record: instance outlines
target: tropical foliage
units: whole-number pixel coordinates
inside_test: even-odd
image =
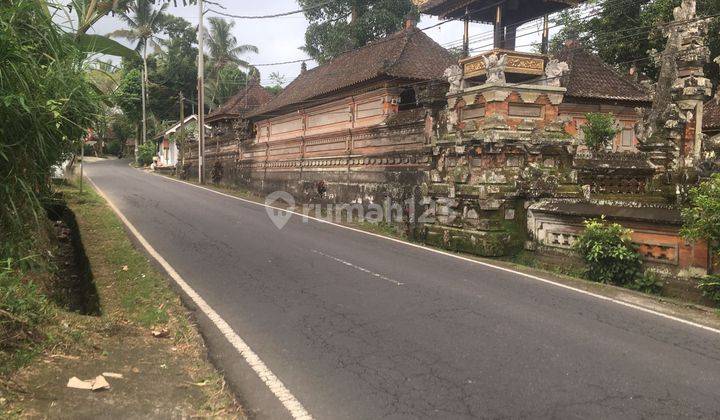
[[[212,108],[220,106],[235,93],[244,87],[247,81],[247,74],[240,70],[240,68],[251,69],[250,64],[241,57],[248,53],[258,53],[258,48],[253,45],[239,45],[237,39],[232,33],[236,22],[214,17],[208,18],[209,26],[209,32],[207,38],[207,42],[210,58],[208,65],[209,71],[209,80],[206,85],[207,89],[208,103]]]
[[[574,245],[575,250],[580,254],[586,265],[586,275],[588,279],[598,282],[619,285],[632,285],[641,273],[642,264],[640,256],[630,238],[632,231],[616,223],[611,223],[603,218],[585,221],[585,229]]]
[[[208,19],[209,27],[209,32],[207,38],[207,45],[211,60],[211,68],[214,73],[230,64],[234,64],[247,69],[251,66],[248,62],[241,58],[242,54],[253,53],[258,53],[258,49],[256,46],[247,44],[239,45],[237,39],[232,33],[235,22],[216,17],[211,17]]]
[[[410,0],[297,0],[305,10],[304,14],[310,23],[305,33],[305,45],[301,48],[312,57],[320,62],[326,61],[348,50],[362,46],[373,40],[393,33],[401,29],[408,13],[417,13],[417,9]]]
[[[584,135],[584,141],[588,148],[595,150],[600,150],[605,148],[614,138],[618,132],[615,120],[612,114],[608,113],[589,113],[585,115],[587,122],[581,128]]]
[[[119,16],[127,25],[129,29],[121,29],[109,34],[112,36],[124,38],[132,42],[137,42],[135,49],[137,52],[142,51],[143,63],[142,92],[141,96],[142,116],[142,135],[138,140],[141,138],[143,143],[146,141],[146,125],[147,121],[146,112],[148,69],[147,62],[148,48],[149,44],[159,49],[159,43],[156,36],[160,29],[163,22],[164,11],[169,4],[163,2],[157,9],[154,3],[147,0],[135,0],[127,5],[126,10],[120,11]]]
[[[712,177],[690,191],[688,205],[682,210],[682,215],[684,224],[681,232],[683,236],[690,240],[706,240],[713,248],[716,257],[720,257],[720,249],[718,245],[720,241],[720,174],[715,173]],[[720,276],[715,275],[707,278],[699,285],[705,295],[720,304]]]
[[[639,71],[655,78],[658,70],[647,52],[653,49],[661,51],[666,43],[660,27],[673,20],[673,9],[681,4],[681,0],[590,0],[582,7],[568,9],[557,16],[556,25],[562,29],[552,38],[551,51],[556,52],[562,47],[564,40],[577,39],[586,47],[598,53],[603,60],[618,67],[625,69],[635,66]],[[712,19],[708,40],[712,58],[720,55],[720,19]],[[715,16],[720,8],[720,0],[697,1],[698,16]],[[719,78],[718,67],[709,62],[705,67],[705,73],[717,84]]]
[[[42,219],[40,201],[49,187],[48,180],[52,166],[66,158],[79,143],[87,128],[92,127],[99,110],[99,99],[86,74],[84,66],[85,55],[72,43],[67,42],[66,34],[60,30],[48,15],[41,12],[41,4],[34,0],[16,0],[11,2],[13,7],[0,7],[0,37],[2,44],[0,51],[0,62],[4,63],[0,75],[0,173],[2,196],[0,203],[0,259],[15,255],[23,255],[28,251],[36,222]]]
[[[100,99],[86,72],[85,65],[86,55],[53,20],[44,4],[36,0],[6,0],[0,8],[0,144],[0,282],[0,376],[16,360],[22,361],[28,345],[41,337],[36,328],[49,317],[51,309],[37,280],[26,275],[27,270],[44,262],[45,255],[39,255],[48,237],[44,205],[50,196],[50,177],[53,167],[81,146],[80,140],[88,128],[92,127],[100,109]]]

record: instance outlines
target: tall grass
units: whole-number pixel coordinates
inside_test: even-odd
[[[45,219],[41,204],[49,191],[52,166],[67,158],[99,111],[99,99],[88,79],[83,67],[85,57],[72,43],[70,37],[54,24],[40,0],[4,0],[0,11],[0,260],[23,257],[30,254],[39,225]]]
[[[50,196],[52,167],[68,157],[99,112],[99,98],[86,76],[83,66],[86,57],[75,47],[71,37],[53,23],[42,0],[0,0],[0,379],[11,369],[26,362],[40,346],[42,339],[41,328],[53,311],[43,292],[44,276],[28,269],[45,263],[39,256],[47,256],[48,235],[47,220],[43,203]]]

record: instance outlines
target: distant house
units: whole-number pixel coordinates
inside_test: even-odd
[[[273,94],[260,85],[258,80],[251,77],[246,86],[231,97],[221,106],[211,112],[206,119],[206,124],[210,125],[215,128],[223,125],[230,126],[232,122],[244,118],[250,113],[273,99]]]
[[[178,122],[163,133],[159,140],[157,156],[157,166],[161,167],[176,166],[179,156],[179,150],[176,141],[182,124]],[[185,130],[186,139],[189,143],[197,141],[197,115],[191,115],[185,119],[182,125]],[[210,125],[205,125],[206,131],[210,129]]]

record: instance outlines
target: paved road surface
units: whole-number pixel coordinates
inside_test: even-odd
[[[691,417],[720,418],[720,335],[531,279],[329,225],[293,219],[280,231],[271,223],[264,208],[129,168],[124,161],[107,161],[86,165],[86,172],[165,259],[249,345],[315,419],[485,418],[517,417],[590,418]],[[256,418],[286,418],[290,415],[246,363],[206,319],[199,317],[213,354]]]

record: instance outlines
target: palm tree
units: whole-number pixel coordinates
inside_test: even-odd
[[[117,30],[109,34],[111,36],[124,38],[132,42],[137,42],[135,50],[139,52],[142,51],[143,64],[142,89],[142,143],[146,142],[147,119],[146,114],[147,68],[147,54],[148,44],[158,47],[158,41],[155,35],[159,32],[163,19],[165,9],[168,7],[168,3],[162,3],[158,9],[148,0],[135,0],[128,5],[126,10],[119,13],[119,17],[128,25],[129,29],[125,29]]]
[[[208,21],[210,26],[206,41],[210,55],[209,65],[210,77],[213,81],[209,86],[210,99],[209,103],[211,108],[220,106],[230,93],[239,89],[246,79],[245,75],[240,72],[240,67],[250,69],[250,64],[239,56],[248,53],[258,53],[258,48],[253,45],[238,45],[237,39],[232,33],[235,22],[216,17],[210,17]]]
[[[235,64],[246,69],[250,67],[249,63],[240,58],[241,54],[252,53],[258,53],[258,47],[249,44],[239,45],[236,37],[231,33],[235,25],[235,21],[229,21],[216,17],[210,17],[208,20],[210,25],[209,32],[207,36],[207,44],[210,54],[212,71],[216,73],[222,68],[229,64]]]

